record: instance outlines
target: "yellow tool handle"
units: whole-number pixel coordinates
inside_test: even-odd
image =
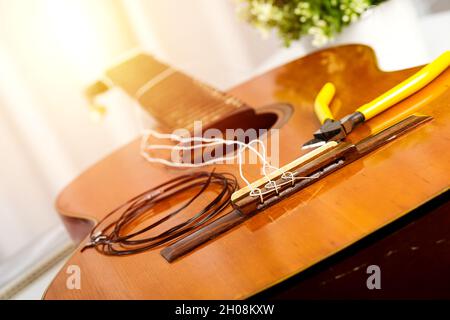
[[[418,91],[428,84],[444,71],[445,71],[450,64],[450,51],[446,51],[436,59],[413,75],[396,86],[377,98],[368,103],[363,105],[356,110],[364,115],[366,121]]]
[[[329,108],[329,105],[335,93],[335,86],[329,82],[324,85],[316,97],[314,104],[314,109],[315,113],[321,124],[323,124],[327,119],[334,120],[333,116]]]

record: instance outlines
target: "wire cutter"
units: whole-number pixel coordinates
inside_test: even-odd
[[[424,87],[446,70],[450,63],[450,51],[447,51],[432,62],[396,86],[375,99],[357,108],[355,112],[348,115],[339,120],[335,120],[330,110],[329,105],[333,98],[335,93],[335,86],[331,83],[326,83],[319,92],[314,103],[314,111],[320,122],[322,127],[313,134],[314,137],[303,145],[302,149],[314,148],[323,145],[329,141],[339,141],[344,139],[355,127],[381,113],[399,102],[415,93]]]

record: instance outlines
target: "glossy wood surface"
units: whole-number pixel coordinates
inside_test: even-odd
[[[450,179],[450,71],[449,69],[424,89],[355,130],[347,139],[354,142],[415,111],[432,116],[433,120],[385,146],[345,167],[278,204],[255,216],[223,235],[173,263],[168,263],[157,250],[126,257],[106,257],[92,250],[81,253],[77,250],[49,287],[45,295],[45,299],[239,299],[251,296],[311,266],[400,217],[446,190]],[[379,70],[374,53],[369,47],[353,45],[324,50],[300,59],[262,75],[230,91],[251,106],[261,106],[274,102],[290,102],[294,107],[294,114],[280,130],[280,165],[284,165],[302,155],[301,146],[320,125],[313,113],[314,97],[326,81],[334,82],[337,90],[331,109],[337,118],[344,116],[414,73],[418,68],[386,73]],[[88,219],[97,221],[108,212],[135,195],[181,172],[148,163],[138,154],[139,141],[134,141],[102,160],[85,172],[63,191],[56,202],[57,209],[63,216]],[[81,269],[81,290],[71,290],[66,287],[68,265],[78,265]],[[251,181],[259,178],[259,166],[250,165],[245,168]],[[237,166],[218,165],[216,170],[237,173]]]

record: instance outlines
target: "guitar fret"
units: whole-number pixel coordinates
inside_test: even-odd
[[[189,115],[186,119],[186,120],[190,122],[197,121],[197,120],[204,121],[204,119],[208,114],[217,112],[217,104],[210,104],[200,107],[195,111]],[[210,110],[213,109],[213,111]]]
[[[214,110],[212,112],[211,110],[213,106],[205,108],[203,108],[196,113],[191,115],[187,119],[187,124],[192,123],[195,121],[199,121],[200,120],[207,124],[215,121],[225,114],[228,114],[235,110],[235,107],[230,107],[229,105],[225,104],[221,103],[223,104],[216,105],[214,106]]]
[[[179,72],[176,72],[169,77],[163,79],[152,86],[151,90],[142,94],[141,101],[145,109],[149,112],[160,122],[166,126],[173,129],[181,127],[191,128],[194,121],[202,121],[206,125],[210,122],[232,112],[243,104],[236,98],[232,97],[196,80],[194,80]],[[172,89],[176,87],[176,92]]]

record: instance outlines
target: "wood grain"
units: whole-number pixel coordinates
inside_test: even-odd
[[[354,142],[394,121],[416,112],[432,116],[432,121],[363,158],[358,160],[250,219],[238,227],[173,263],[169,263],[155,250],[129,257],[105,257],[92,250],[81,253],[77,250],[56,277],[45,294],[45,299],[240,299],[253,295],[300,272],[400,217],[448,189],[450,174],[450,70],[447,70],[424,89],[356,129],[347,139]],[[374,98],[415,72],[418,68],[394,72],[379,71],[373,51],[366,46],[352,45],[323,50],[295,61],[260,76],[233,89],[231,93],[252,106],[261,106],[276,102],[290,102],[294,107],[294,114],[280,131],[280,166],[288,163],[304,154],[300,147],[320,125],[313,112],[313,99],[324,83],[331,81],[336,85],[337,92],[331,108],[337,119],[353,111],[356,107]],[[138,155],[139,141],[133,141],[90,168],[63,190],[56,202],[56,208],[63,216],[97,221],[109,211],[142,191],[177,175],[180,171],[149,164]],[[68,264],[81,267],[81,290],[69,290],[66,286]],[[258,166],[248,165],[245,169],[252,181],[260,178]],[[237,167],[220,165],[215,170],[237,173]]]

